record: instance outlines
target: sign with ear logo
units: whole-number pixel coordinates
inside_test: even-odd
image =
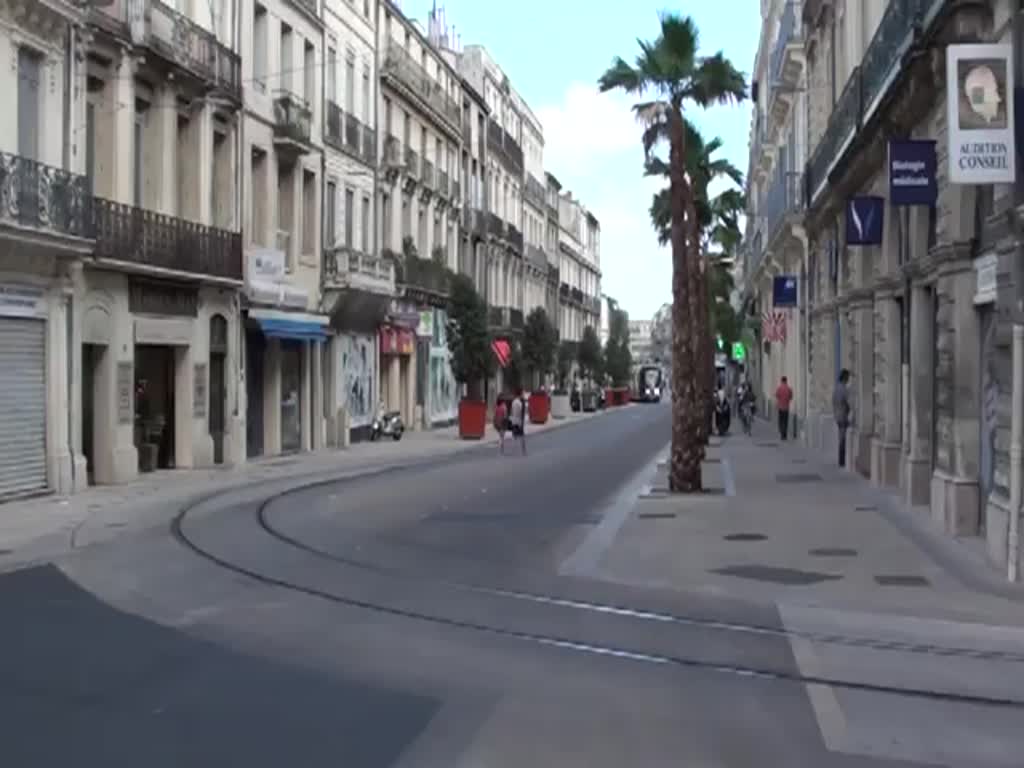
[[[884,198],[873,196],[858,196],[850,199],[847,204],[846,217],[846,245],[851,246],[863,246],[878,245],[882,243],[883,222],[885,203]]]

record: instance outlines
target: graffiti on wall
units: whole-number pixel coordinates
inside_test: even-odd
[[[446,313],[442,310],[436,310],[431,334],[428,411],[431,422],[451,421],[457,417],[458,407],[458,387],[451,369],[450,360],[450,353],[447,347],[446,332]]]
[[[341,343],[341,390],[339,400],[340,404],[348,410],[352,426],[363,426],[372,422],[377,396],[375,377],[377,348],[375,335],[346,335],[339,336]]]

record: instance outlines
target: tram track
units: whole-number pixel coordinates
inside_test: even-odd
[[[983,706],[1024,709],[1024,699],[945,691],[809,675],[765,665],[723,663],[675,653],[643,651],[622,643],[590,643],[563,633],[528,630],[416,609],[326,589],[277,575],[267,570],[236,562],[204,545],[188,528],[189,516],[212,497],[205,497],[181,509],[170,525],[173,538],[198,557],[222,569],[267,585],[340,605],[411,620],[496,636],[575,652],[621,659],[801,685],[819,685],[842,689]],[[684,627],[725,633],[790,639],[798,637],[814,642],[866,647],[876,650],[958,656],[1016,662],[1024,660],[1019,654],[995,654],[964,648],[927,647],[878,639],[793,630],[756,623],[734,622],[646,610],[546,594],[434,579],[435,586],[502,600],[617,618],[633,622]],[[261,531],[272,540],[321,560],[391,579],[424,582],[425,576],[374,563],[342,556],[300,540],[276,528],[268,511],[274,502],[300,492],[319,487],[337,486],[394,471],[390,468],[355,476],[318,480],[278,491],[257,503],[254,520]]]

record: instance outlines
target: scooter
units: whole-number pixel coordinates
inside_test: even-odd
[[[404,426],[399,412],[395,411],[384,413],[381,417],[374,419],[371,431],[370,439],[374,441],[383,436],[390,436],[393,440],[397,441],[401,439],[404,431]]]
[[[716,432],[721,436],[727,435],[729,429],[731,418],[731,409],[727,399],[723,396],[716,396],[714,415],[714,423]]]

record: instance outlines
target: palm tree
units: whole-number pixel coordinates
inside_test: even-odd
[[[707,143],[691,121],[684,120],[687,140],[686,158],[691,190],[687,214],[691,247],[695,250],[703,286],[699,291],[700,303],[696,313],[696,370],[700,372],[699,383],[700,396],[704,404],[705,417],[700,426],[701,444],[706,444],[710,435],[714,378],[714,362],[713,319],[718,316],[718,309],[709,302],[710,284],[705,255],[712,244],[726,245],[725,240],[737,243],[740,236],[738,218],[743,209],[744,196],[738,189],[730,188],[709,199],[708,188],[712,181],[723,177],[742,187],[743,175],[729,160],[714,157],[723,144],[718,137]],[[650,210],[651,217],[662,244],[666,241],[670,215],[668,193],[666,189],[654,194]],[[649,157],[646,163],[646,175],[668,175],[668,166],[659,157]]]
[[[691,192],[687,176],[684,107],[694,105],[700,108],[741,100],[747,91],[744,76],[720,53],[707,57],[698,55],[699,32],[692,18],[666,12],[661,18],[661,34],[652,42],[639,41],[640,52],[632,65],[617,56],[598,82],[601,92],[620,90],[641,100],[632,108],[644,126],[642,141],[648,155],[657,143],[667,138],[669,143],[670,199],[670,235],[673,263],[673,312],[672,378],[673,423],[669,484],[672,491],[692,492],[701,490],[701,466],[703,447],[700,443],[700,417],[697,382],[694,376],[694,335],[701,327],[693,321],[699,316],[700,274],[697,259],[690,257],[685,226]]]

